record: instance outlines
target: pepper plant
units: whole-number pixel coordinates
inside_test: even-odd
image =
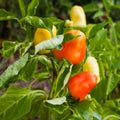
[[[113,15],[111,11],[112,9],[120,11],[119,3],[120,2],[116,3],[112,0],[104,0],[97,6],[91,3],[84,6],[83,7],[88,19],[89,15],[93,14],[92,19],[98,21],[97,23],[88,22],[85,27],[67,26],[65,24],[65,20],[58,19],[57,17],[39,17],[35,14],[40,3],[40,0],[32,0],[26,5],[24,0],[18,0],[20,16],[19,17],[12,12],[4,9],[0,9],[0,21],[12,21],[13,24],[17,22],[19,26],[25,36],[22,40],[17,37],[16,36],[16,40],[6,40],[2,41],[2,47],[0,51],[1,55],[4,60],[8,60],[12,56],[17,54],[17,59],[4,70],[0,75],[0,87],[1,91],[0,98],[0,120],[34,120],[35,117],[41,120],[116,120],[120,119],[120,87],[119,89],[120,81],[120,29],[119,31],[120,24],[119,20],[115,21]],[[70,30],[76,30],[81,31],[85,34],[86,38],[86,54],[83,59],[83,60],[76,64],[70,62],[69,59],[63,58],[60,60],[53,55],[54,49],[61,50],[65,46],[61,46],[71,40],[78,38],[82,36],[70,34],[64,34]],[[88,72],[84,72],[83,67],[87,60],[88,56],[92,56],[96,61],[98,65],[96,69],[98,70],[99,65],[99,81],[100,82],[96,81],[96,76],[92,73]],[[41,42],[36,45],[34,43],[34,35],[37,28],[45,29],[50,32],[51,35],[50,39]],[[40,87],[35,86],[35,84],[40,84],[44,81],[50,85],[47,89],[43,89]],[[94,76],[94,85],[91,84],[92,88],[87,87],[88,83],[85,84],[86,79],[91,83],[92,76]],[[57,30],[57,33],[54,37],[52,31],[53,26],[55,26]],[[42,50],[50,50],[50,52],[46,54],[42,54],[38,51]],[[22,80],[26,85],[25,87],[17,85]],[[78,78],[79,75],[84,78],[80,83],[82,83],[81,86],[78,82],[80,78]],[[70,87],[70,83],[73,80],[73,76],[76,76],[74,83]],[[71,92],[77,92],[75,95],[79,95],[75,99],[73,93],[71,96]],[[0,69],[5,65],[1,61],[0,65]],[[86,63],[90,63],[90,68],[93,63],[88,61]],[[82,100],[79,94],[83,94]],[[79,89],[73,88],[75,85]],[[21,37],[23,34],[19,34]],[[85,91],[89,88],[89,91]],[[94,71],[92,67],[92,71],[90,72]],[[82,91],[79,90],[80,87]],[[70,56],[74,53],[71,53]],[[89,78],[89,74],[91,75]]]

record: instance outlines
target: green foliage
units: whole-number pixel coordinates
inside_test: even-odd
[[[45,98],[45,93],[43,91],[39,90],[34,90],[26,89],[15,86],[14,86],[12,87],[11,87],[7,90],[5,94],[0,97],[0,106],[1,104],[0,111],[0,118],[3,120],[17,119],[24,115],[30,111],[32,102],[35,98],[39,96],[41,99],[41,100]]]
[[[119,16],[116,10],[120,11],[120,2],[117,0],[116,1],[112,0],[93,1],[83,6],[86,14],[88,25],[83,28],[65,27],[65,21],[53,16],[55,16],[55,11],[53,11],[53,7],[57,12],[58,8],[56,6],[60,5],[59,8],[66,7],[60,11],[64,13],[60,18],[64,18],[68,19],[69,13],[72,4],[74,3],[66,1],[62,7],[63,2],[51,0],[52,1],[44,0],[43,1],[35,0],[28,1],[22,0],[18,0],[15,4],[19,5],[19,9],[14,12],[11,12],[15,10],[10,10],[0,9],[0,18],[1,24],[5,21],[11,21],[13,26],[17,26],[16,28],[21,30],[25,34],[22,40],[18,39],[14,40],[13,39],[2,41],[2,47],[0,51],[2,58],[8,60],[12,56],[17,54],[17,60],[10,65],[1,73],[0,78],[0,89],[4,91],[0,96],[0,120],[26,120],[33,119],[37,117],[41,120],[106,120],[116,120],[120,119],[120,87],[119,89],[120,81],[120,20],[114,16]],[[71,64],[66,60],[58,60],[53,56],[52,51],[55,48],[61,48],[61,44],[74,38],[77,37],[70,34],[65,35],[64,32],[70,29],[79,29],[85,33],[87,38],[87,50],[86,59],[90,54],[96,58],[99,65],[100,75],[100,82],[89,94],[82,102],[75,100],[70,96],[67,88],[67,84],[70,77],[82,71],[82,69],[84,62],[76,65]],[[54,24],[57,29],[57,36],[53,37],[34,46],[33,42],[35,29],[39,27],[47,29],[52,35],[52,28]],[[48,81],[50,85],[49,90],[45,90],[37,87],[33,87],[35,82],[39,84],[44,81]],[[25,88],[19,87],[14,83],[19,83],[19,80],[23,81],[28,84]],[[39,54],[39,50],[49,49],[51,52],[47,54],[43,55]],[[44,7],[45,11],[43,11],[38,15],[40,7]],[[21,33],[15,35],[18,36],[23,36]],[[4,4],[4,1],[1,1],[0,4]],[[0,69],[1,67],[2,62],[0,62]],[[20,15],[16,15],[16,13],[20,13]],[[43,13],[47,13],[44,16]],[[64,10],[68,12],[65,13]]]
[[[101,23],[100,23],[94,26],[90,32],[88,38],[89,39],[93,38],[99,30],[101,30],[107,23],[108,22],[103,22]]]

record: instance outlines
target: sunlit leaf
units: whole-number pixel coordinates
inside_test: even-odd
[[[54,105],[60,105],[66,102],[66,97],[64,96],[65,97],[56,98],[48,100],[45,101],[48,103]]]
[[[32,46],[33,42],[28,41],[23,43],[22,44],[21,50],[20,48],[21,56],[22,56],[28,51],[31,46]]]
[[[27,15],[34,15],[36,12],[36,10],[39,4],[39,0],[33,0],[29,3],[27,11]]]
[[[49,49],[53,49],[54,48],[61,44],[63,41],[64,36],[63,35],[59,35],[55,37],[48,40],[46,40],[40,43],[35,46],[35,54],[41,50]]]
[[[21,11],[22,17],[25,17],[26,13],[26,7],[24,1],[25,0],[18,0],[19,6]]]
[[[14,54],[22,44],[22,43],[17,42],[5,41],[2,43],[2,48],[1,52],[3,56],[7,58]]]
[[[36,27],[46,28],[46,25],[44,23],[39,17],[35,16],[27,16],[23,18],[20,20],[21,23],[29,25]]]
[[[3,88],[5,84],[9,83],[9,79],[12,77],[13,77],[18,74],[20,70],[24,67],[28,60],[28,54],[27,54],[23,56],[18,60],[7,68],[0,76],[0,88]]]
[[[6,11],[5,9],[0,9],[0,21],[9,20],[13,19],[17,19],[13,13],[11,12]]]
[[[66,103],[66,97],[64,96],[59,98],[54,98],[50,100],[46,100],[45,102],[45,106],[53,111],[54,111],[60,114],[64,113],[64,111],[68,109],[68,105]]]

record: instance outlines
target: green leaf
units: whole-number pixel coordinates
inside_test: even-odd
[[[111,112],[112,113],[108,115],[102,120],[119,120],[120,119],[120,115],[118,113],[116,116],[116,114]],[[106,111],[109,111],[107,108]],[[114,111],[113,110],[113,112],[114,112]],[[115,115],[114,115],[114,114],[115,114]]]
[[[26,9],[25,5],[24,0],[18,0],[19,6],[21,11],[22,17],[25,17],[26,13]]]
[[[120,26],[120,21],[116,23],[115,26],[116,35],[118,39],[119,40],[120,40],[120,33],[119,35],[120,31],[120,28],[119,30]],[[119,43],[120,43],[120,42],[119,42]]]
[[[22,23],[28,25],[30,25],[37,28],[39,27],[43,28],[47,28],[43,21],[43,19],[42,21],[39,17],[35,16],[27,16],[23,18],[19,21]]]
[[[99,115],[98,111],[100,108],[99,109],[100,105],[99,107],[97,105],[96,107],[96,102],[94,105],[94,101],[93,100],[89,101],[90,100],[85,100],[81,102],[78,101],[74,102],[75,103],[71,105],[70,103],[71,110],[73,114],[71,116],[70,114],[69,120],[79,120],[77,119],[82,120],[94,120],[92,119],[98,120],[102,120],[102,118],[100,114]]]
[[[107,50],[112,51],[110,50],[114,51],[116,48],[113,44],[111,40],[107,38],[105,42],[103,43],[107,46],[105,46]]]
[[[68,109],[68,105],[65,104],[57,105],[46,104],[46,106],[54,112],[57,112],[59,114],[63,114],[65,110],[66,111]]]
[[[113,74],[111,73],[108,80],[107,89],[106,94],[108,95],[111,91],[112,93],[112,91],[117,85],[120,80],[120,76],[116,75],[118,74]]]
[[[102,118],[97,112],[93,112],[94,119],[95,118],[98,120],[102,120]]]
[[[48,107],[47,109],[43,103],[44,101],[44,96],[43,99],[41,95],[41,97],[39,96],[35,98],[32,103],[31,110],[26,114],[18,119],[19,120],[28,120],[38,117],[36,116],[40,116],[40,118],[41,120],[45,120],[48,119],[48,114],[47,116],[48,112]]]
[[[52,38],[44,41],[40,43],[35,46],[35,54],[39,52],[41,50],[52,49],[56,47],[62,43],[63,41],[64,36],[63,35],[59,35],[57,36]]]
[[[64,38],[63,43],[69,41],[78,37],[79,37],[79,35],[75,36],[77,35],[69,34],[64,34]]]
[[[104,80],[106,76],[105,75],[105,69],[104,64],[101,58],[98,58],[97,60],[99,65],[100,75],[100,80]]]
[[[68,105],[66,103],[66,97],[62,97],[60,98],[55,98],[50,100],[44,101],[45,106],[51,110],[52,112],[56,112],[60,114],[64,113],[64,111],[68,109]],[[57,100],[58,100],[58,101],[57,102]]]
[[[2,48],[1,52],[3,56],[7,58],[14,54],[18,49],[20,47],[22,43],[17,42],[5,41],[2,43]]]
[[[30,25],[36,28],[40,28],[38,27],[43,28],[44,28],[48,29],[52,34],[51,30],[52,32],[52,29],[53,25],[57,25],[63,23],[63,21],[53,17],[49,17],[41,18],[43,17],[40,18],[36,16],[27,16],[21,19],[20,20],[21,23],[23,24]]]
[[[43,55],[37,55],[33,58],[35,59],[39,62],[46,66],[47,67],[52,68],[52,65],[51,61],[47,56]]]
[[[46,100],[47,103],[54,105],[60,105],[66,102],[66,97],[64,95],[63,97],[51,99],[50,100]]]
[[[94,97],[98,102],[99,100],[99,102],[105,98],[106,94],[106,90],[107,88],[106,87],[107,83],[107,79],[106,81],[107,77],[106,79],[102,79],[98,85],[97,83],[97,86],[91,91],[91,95],[93,99]]]
[[[38,80],[44,80],[49,78],[50,77],[50,73],[48,72],[48,68],[52,68],[52,64],[51,61],[47,56],[43,55],[37,55],[35,56],[30,56],[27,62],[24,67],[23,67],[19,73],[19,76],[18,74],[17,79],[21,79],[25,81],[27,81],[31,79],[32,78],[34,78]],[[37,72],[35,71],[37,67],[38,64],[36,63],[40,62],[42,66],[43,65],[45,65],[41,67],[44,67],[40,69],[40,71],[37,70]]]
[[[27,16],[23,18],[19,21],[24,24],[34,26],[32,27],[40,28],[38,27],[43,28],[45,28],[49,30],[53,29],[52,28],[52,24],[53,25],[51,21],[52,20],[50,20],[46,18],[40,18],[36,16]]]
[[[27,15],[34,15],[36,12],[36,10],[39,4],[39,0],[31,0],[31,1],[28,6],[27,13]]]
[[[68,119],[71,115],[71,111],[68,109],[70,108],[66,109],[62,114],[60,114],[56,112],[52,112],[52,120],[70,120]],[[73,119],[72,118],[72,120],[73,120]],[[75,119],[74,118],[74,120],[75,120]]]
[[[106,11],[108,14],[110,11],[110,2],[112,2],[112,0],[107,1],[109,0],[104,0],[102,1]]]
[[[34,41],[34,35],[36,28],[32,27],[34,26],[27,25],[26,28],[26,37],[27,41],[31,43],[32,42]]]
[[[100,17],[104,15],[105,13],[102,11],[100,10],[94,14],[93,19],[97,19],[95,18]]]
[[[104,112],[103,110],[103,115],[104,119],[102,120],[110,120],[108,119],[113,120],[118,120],[120,117],[120,113],[119,115],[120,111],[120,99],[117,99],[113,100],[107,100],[104,105],[103,108]]]
[[[29,59],[26,64],[19,73],[18,78],[19,79],[26,81],[30,80],[31,79],[33,74],[34,74],[37,64],[37,60],[33,59],[29,57]]]
[[[93,120],[93,109],[92,111],[91,106],[92,102],[90,101],[84,100],[86,101],[81,102],[77,102],[72,105],[71,108],[73,111],[73,115],[74,117],[79,119],[82,120]]]
[[[104,22],[97,24],[92,28],[88,37],[88,39],[90,39],[94,37],[98,31],[102,29],[106,24],[107,26],[107,22],[105,20]]]
[[[39,18],[44,22],[46,29],[48,29],[49,30],[52,36],[54,35],[52,35],[53,33],[52,32],[53,24],[51,20],[51,18],[50,20],[47,16],[46,18]]]
[[[70,64],[66,61],[64,61],[60,69],[56,79],[55,80],[55,84],[54,88],[55,92],[54,90],[54,95],[58,97],[61,91],[64,90],[67,83],[70,77],[72,70],[73,65],[68,65]]]
[[[23,116],[29,112],[31,108],[32,102],[33,101],[35,97],[39,96],[42,99],[46,98],[45,97],[45,93],[43,91],[39,90],[32,90],[28,89],[15,86],[11,87],[0,97],[0,106],[1,104],[0,111],[0,116],[1,120],[14,120],[18,119]]]
[[[83,8],[85,12],[94,12],[98,10],[99,10],[99,8],[96,4],[92,3],[85,5]]]
[[[13,64],[8,67],[0,76],[0,88],[3,88],[5,84],[7,84],[9,81],[9,79],[17,75],[18,75],[18,74],[20,71],[26,64],[28,60],[28,54],[27,54],[23,56]]]
[[[4,9],[0,9],[0,21],[9,20],[13,19],[17,19],[14,15],[13,13],[9,12]]]
[[[22,57],[27,51],[28,51],[31,46],[32,46],[33,42],[27,41],[23,43],[22,42],[22,46],[20,50],[21,54]]]
[[[98,120],[102,120],[103,116],[102,118],[103,111],[103,108],[101,104],[100,103],[95,100],[97,99],[92,99],[92,103],[91,107],[93,110],[93,116]]]
[[[57,35],[63,34],[65,23],[66,22],[62,22],[56,25],[57,29]]]
[[[120,98],[112,100],[108,100],[105,102],[105,106],[111,108],[115,108],[113,109],[117,112],[115,113],[119,113],[120,111]]]
[[[96,49],[100,50],[100,48],[98,49],[98,46],[101,46],[102,47],[104,42],[106,41],[107,35],[107,30],[105,29],[101,29],[103,30],[99,30],[96,34],[94,38],[90,40],[90,43],[91,51],[96,50]]]
[[[73,65],[70,65],[69,70],[66,75],[64,79],[64,82],[62,88],[63,90],[65,86],[66,86],[71,75]]]
[[[40,80],[38,81],[49,79],[50,77],[50,73],[46,71],[40,71],[38,72],[34,74],[33,73],[33,78],[36,80]]]
[[[60,24],[64,22],[64,21],[55,17],[46,17],[45,19],[52,22],[54,25]]]
[[[118,42],[117,44],[117,36],[115,28],[115,24],[111,24],[110,31],[109,29],[110,35],[110,37],[113,42],[114,40],[114,42],[117,47]]]
[[[113,65],[113,69],[120,69],[120,57],[117,59],[116,59]]]
[[[51,31],[53,27],[54,24],[57,28],[57,33],[58,35],[63,34],[64,23],[65,22],[55,17],[44,17],[46,18],[41,18],[42,21],[43,19],[43,21],[46,26],[46,27],[51,33],[52,35],[52,31]]]

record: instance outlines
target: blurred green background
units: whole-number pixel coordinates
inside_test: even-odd
[[[83,6],[84,9],[86,14],[87,20],[87,24],[92,23],[97,23],[104,20],[105,19],[110,16],[115,22],[119,20],[120,18],[120,0],[40,0],[40,3],[37,9],[37,11],[35,15],[42,17],[54,16],[63,20],[68,19],[69,19],[69,14],[70,10],[73,5],[79,5]],[[22,38],[21,38],[21,34],[19,37],[19,33],[23,32],[22,30],[18,29],[20,28],[18,23],[14,21],[14,25],[12,21],[0,21],[0,39],[10,39],[14,40],[19,39],[24,39]],[[20,10],[19,7],[18,0],[0,0],[0,8],[7,9],[5,10],[10,11],[14,13],[16,17],[21,18]],[[27,6],[31,0],[24,0],[24,1],[26,5],[25,7],[27,7]],[[24,37],[24,32],[23,34],[23,36],[22,37]]]

